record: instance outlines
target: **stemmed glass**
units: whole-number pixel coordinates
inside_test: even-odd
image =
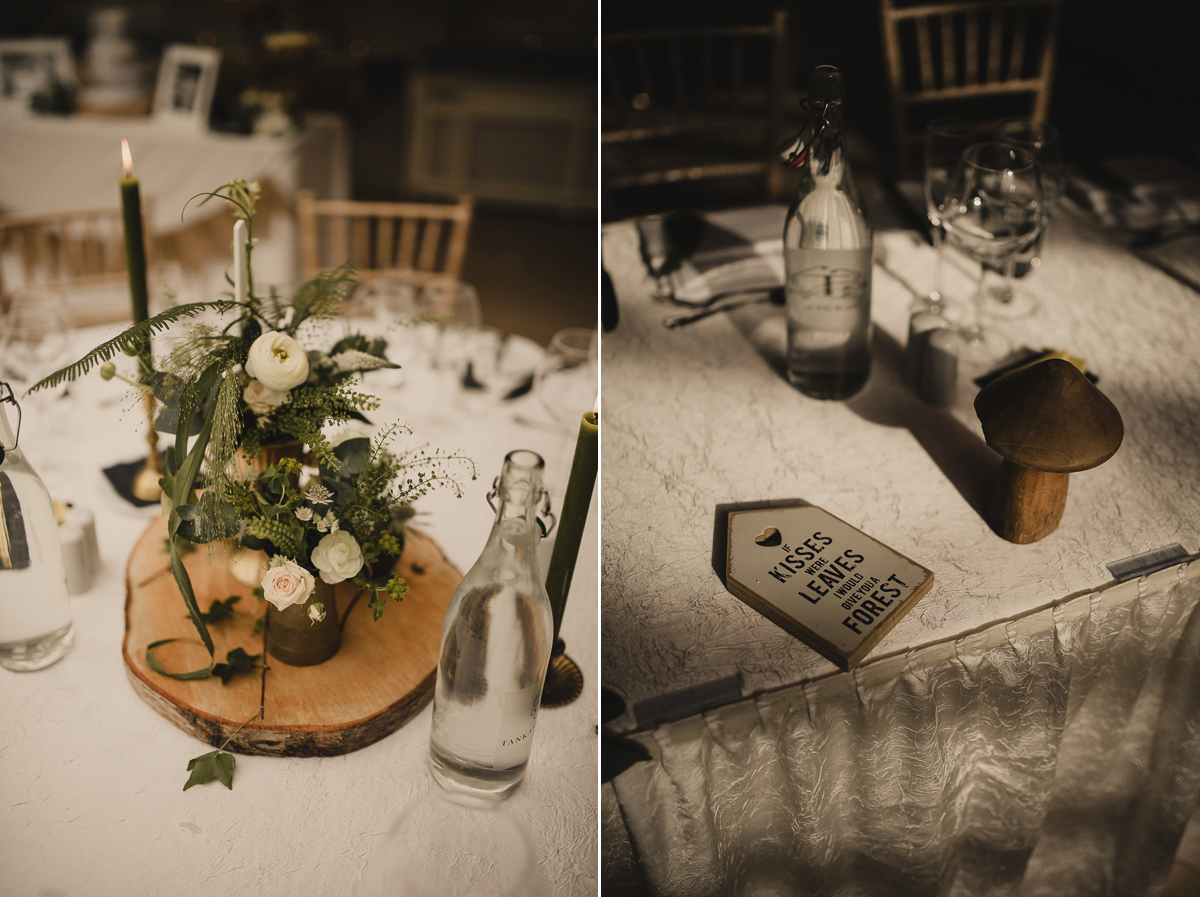
[[[989,270],[1003,271],[1012,255],[1031,245],[1042,228],[1044,198],[1040,169],[1032,153],[1014,145],[989,142],[972,145],[966,150],[947,188],[942,218],[947,237],[955,246],[980,263],[980,273],[972,309],[972,319],[962,332],[968,351],[982,361],[995,360],[1003,354],[1004,345],[983,327],[984,304],[987,296]]]
[[[933,227],[931,233],[935,255],[935,264],[931,287],[923,311],[944,312],[945,297],[942,291],[942,273],[944,253],[944,234],[942,219],[947,187],[954,172],[966,149],[978,140],[978,126],[962,118],[938,118],[929,123],[925,131],[924,172],[924,195],[928,219]]]
[[[458,382],[464,370],[470,348],[471,335],[480,327],[482,316],[476,289],[469,284],[452,278],[435,278],[428,281],[417,294],[417,314],[426,321],[416,328],[416,337],[428,360],[429,371],[435,380],[432,398],[435,404],[432,410],[436,414],[447,409],[457,391]]]
[[[996,128],[994,138],[997,142],[1013,144],[1029,151],[1037,162],[1041,173],[1043,192],[1042,228],[1032,244],[1010,255],[1004,273],[1004,284],[994,294],[996,301],[989,306],[989,311],[997,316],[1013,318],[1026,315],[1035,310],[1036,304],[1027,291],[1018,291],[1014,280],[1041,266],[1041,249],[1050,220],[1051,210],[1061,192],[1064,178],[1058,130],[1046,123],[1029,119],[1015,118],[1002,121]]]
[[[597,330],[586,328],[567,328],[554,333],[534,373],[534,392],[560,436],[559,451],[547,474],[547,481],[552,491],[565,486],[569,473],[569,459],[564,457],[569,453],[571,431],[579,426],[581,416],[594,408],[598,390],[597,360],[598,340]]]
[[[70,315],[67,309],[65,297],[57,291],[40,287],[26,287],[16,292],[11,299],[9,307],[0,317],[0,373],[5,379],[28,388],[63,365],[67,361],[70,345]]]

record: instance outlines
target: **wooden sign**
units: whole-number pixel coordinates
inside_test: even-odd
[[[738,598],[846,671],[856,666],[932,586],[934,573],[815,505],[794,507],[730,512],[727,551],[727,588]]]

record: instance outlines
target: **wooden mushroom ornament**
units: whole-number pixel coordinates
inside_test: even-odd
[[[1123,423],[1117,408],[1070,362],[1052,357],[1005,375],[983,387],[973,402],[988,445],[1004,458],[989,508],[988,523],[1003,539],[1020,544],[1036,542],[1053,532],[1058,527],[1066,504],[1069,474],[1098,466],[1115,454],[1123,439]]]

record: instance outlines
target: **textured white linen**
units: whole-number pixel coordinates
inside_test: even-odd
[[[958,638],[873,661],[855,671],[780,690],[640,734],[655,759],[630,768],[603,790],[604,885],[622,893],[699,897],[707,895],[936,895],[946,897],[1152,894],[1161,887],[1200,791],[1200,567],[1194,564],[1067,600]]]
[[[53,495],[94,510],[103,567],[90,591],[71,598],[77,645],[60,663],[36,673],[0,673],[0,896],[19,897],[120,897],[163,893],[177,897],[352,897],[368,858],[402,811],[435,787],[427,766],[431,709],[428,705],[395,733],[361,750],[337,757],[269,757],[238,755],[233,791],[215,783],[183,790],[189,759],[213,749],[156,714],[130,687],[122,660],[126,561],[149,520],[120,505],[99,470],[145,452],[141,405],[124,384],[90,375],[72,385],[70,398],[25,399],[21,445]],[[540,878],[553,884],[554,897],[590,897],[597,892],[596,826],[597,510],[592,506],[561,627],[568,653],[584,670],[585,692],[574,704],[540,712],[526,781],[506,806],[527,830],[536,852]],[[467,414],[446,399],[439,422],[424,416],[435,375],[421,364],[405,367],[406,385],[388,387],[395,372],[368,373],[365,386],[383,402],[369,417],[380,427],[396,420],[413,424],[415,435],[397,439],[398,449],[429,442],[448,451],[461,450],[479,464],[479,479],[464,482],[464,498],[438,491],[419,500],[416,524],[435,540],[458,570],[468,570],[485,542],[494,517],[484,498],[507,450],[524,447],[561,461],[563,437],[554,429],[520,422],[543,419],[536,394]],[[119,328],[94,328],[74,334],[77,356],[115,334]],[[328,321],[330,346],[349,321]],[[544,541],[538,555],[544,565],[551,545]],[[126,371],[133,360],[120,357],[117,364]]]

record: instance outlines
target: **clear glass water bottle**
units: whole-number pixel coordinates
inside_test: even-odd
[[[436,781],[449,790],[502,799],[510,795],[524,777],[552,646],[553,628],[551,609],[535,554],[543,532],[537,516],[540,506],[548,514],[548,500],[542,484],[544,461],[536,452],[520,450],[508,453],[489,499],[498,498],[495,523],[480,557],[463,578],[448,607],[443,628],[436,683],[430,744],[430,765]]]
[[[788,163],[802,168],[802,176],[784,227],[784,249],[787,280],[787,375],[789,382],[806,395],[820,399],[846,399],[863,388],[870,373],[872,233],[845,154],[841,73],[833,66],[820,66],[812,73],[806,109],[813,118],[806,129],[807,139],[798,138],[782,150]]]
[[[19,448],[20,408],[8,383],[0,382],[0,666],[17,671],[41,670],[62,658],[73,646],[73,630],[58,523],[48,491]]]

